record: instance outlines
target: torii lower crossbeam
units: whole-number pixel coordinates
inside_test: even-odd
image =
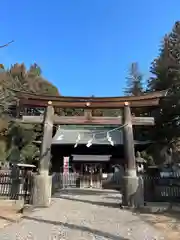
[[[53,119],[53,123],[56,124],[60,124],[79,125],[119,125],[123,124],[123,118],[121,117],[92,117],[89,119],[83,116],[70,116],[72,117],[66,116],[60,116],[54,115]],[[136,125],[153,126],[154,124],[154,118],[152,117],[132,117],[132,125]],[[22,119],[21,119],[17,121],[21,121],[23,123],[35,123],[33,124],[43,123],[44,116],[23,116]]]

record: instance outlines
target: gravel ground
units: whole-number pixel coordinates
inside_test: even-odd
[[[95,240],[93,239],[105,240],[109,239],[116,240],[155,240],[165,239],[160,232],[147,223],[142,220],[136,215],[126,210],[121,210],[119,207],[119,203],[120,195],[113,191],[82,190],[78,189],[70,189],[58,192],[52,200],[52,206],[49,208],[36,210],[26,217],[19,223],[15,223],[9,226],[4,229],[0,230],[0,239],[3,240],[68,240]]]

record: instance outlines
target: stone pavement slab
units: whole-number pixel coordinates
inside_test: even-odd
[[[117,192],[108,190],[90,190],[70,189],[61,191],[54,196],[52,200],[52,204],[50,208],[42,209],[37,209],[29,215],[24,217],[22,221],[11,225],[0,231],[0,240],[22,240],[26,239],[37,240],[81,240],[91,240],[95,239],[104,240],[156,240],[164,239],[161,232],[160,232],[151,225],[142,220],[138,215],[126,210],[122,210],[119,208],[120,196]]]
[[[153,214],[151,213],[141,213],[140,215],[145,221],[150,223],[154,225],[157,228],[164,232],[166,239],[171,240],[179,240],[180,238],[180,219],[179,212],[176,212],[167,211],[163,212],[158,212]]]
[[[14,211],[11,210],[13,209],[5,209],[1,207],[0,208],[0,229],[2,229],[10,224],[17,222],[21,219],[22,216],[23,215]]]

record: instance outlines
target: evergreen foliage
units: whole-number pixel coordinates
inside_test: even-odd
[[[167,96],[161,102],[160,106],[160,110],[156,112],[156,121],[155,136],[156,140],[167,141],[165,142],[173,141],[180,136],[180,100],[179,102],[180,94],[180,22],[176,22],[170,34],[166,35],[162,44],[159,55],[153,62],[151,68],[152,78],[149,80],[148,85],[150,91],[156,91],[167,90]]]
[[[25,65],[16,63],[9,68],[11,69],[6,69],[0,72],[0,116],[1,114],[0,123],[0,135],[4,142],[6,146],[5,148],[3,143],[0,145],[3,158],[4,161],[6,157],[6,159],[12,162],[16,161],[29,162],[29,163],[38,158],[39,154],[39,149],[34,143],[37,137],[42,134],[42,128],[40,125],[22,124],[15,122],[11,115],[13,112],[12,106],[16,105],[17,97],[17,92],[21,91],[34,93],[38,94],[47,95],[59,96],[59,93],[56,87],[43,78],[41,68],[36,64],[32,64],[29,69],[26,69]]]
[[[180,22],[176,22],[171,32],[165,36],[160,48],[159,55],[153,62],[150,69],[152,76],[148,82],[148,91],[155,91],[168,90],[165,98],[161,100],[160,104],[160,108],[155,111],[153,116],[155,116],[156,124],[152,131],[153,137],[157,144],[151,147],[152,152],[156,154],[156,159],[161,159],[166,163],[169,158],[173,162],[180,162],[180,110],[180,45]],[[160,152],[160,156],[158,156]]]
[[[130,96],[139,96],[143,94],[143,86],[142,79],[143,81],[143,76],[140,72],[139,70],[138,63],[132,63],[129,71],[129,76],[127,78],[127,86],[124,92],[125,95]]]

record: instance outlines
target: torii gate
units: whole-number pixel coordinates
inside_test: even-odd
[[[123,131],[124,143],[124,152],[126,164],[126,169],[124,179],[124,204],[129,205],[133,204],[130,200],[136,193],[138,186],[138,179],[136,173],[136,166],[134,146],[133,125],[154,125],[154,117],[134,117],[131,113],[131,108],[136,107],[149,107],[151,106],[158,107],[160,98],[166,95],[164,91],[162,92],[155,92],[137,97],[133,96],[129,97],[95,97],[91,98],[87,97],[65,97],[45,96],[26,93],[21,93],[19,96],[19,101],[18,103],[20,111],[25,107],[32,107],[36,108],[41,107],[46,108],[44,116],[23,116],[21,122],[26,123],[42,123],[44,126],[43,139],[41,145],[41,152],[39,168],[39,175],[35,177],[34,204],[40,206],[47,206],[50,204],[52,179],[49,175],[50,150],[51,148],[52,138],[53,124],[70,124],[109,125],[124,125]],[[123,109],[123,114],[119,117],[100,117],[92,116],[92,109]],[[84,109],[84,116],[59,116],[54,114],[56,108],[77,108]]]

